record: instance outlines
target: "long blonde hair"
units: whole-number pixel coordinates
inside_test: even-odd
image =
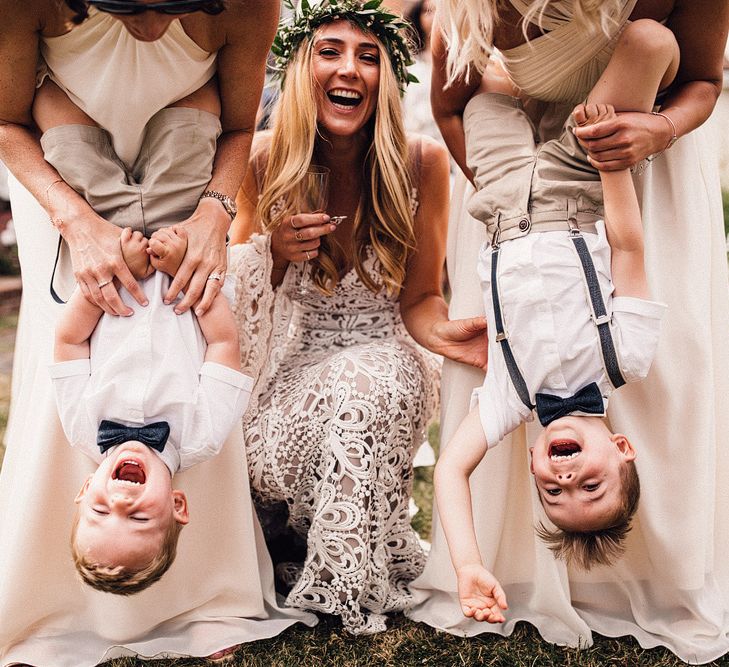
[[[499,9],[509,5],[509,0],[436,0],[438,23],[443,31],[447,47],[447,60],[448,86],[460,77],[469,78],[472,69],[479,74],[484,72],[493,47],[493,31],[499,19]],[[522,27],[525,37],[530,24],[541,26],[547,11],[552,10],[579,23],[588,31],[600,30],[608,35],[615,23],[615,17],[622,6],[621,0],[533,0],[523,16]]]
[[[376,39],[380,57],[380,78],[374,120],[367,125],[372,138],[363,163],[363,178],[369,180],[368,187],[363,184],[363,192],[354,218],[355,270],[365,285],[375,293],[383,288],[391,295],[397,294],[402,287],[409,253],[415,246],[414,224],[410,204],[411,178],[408,166],[408,146],[403,124],[398,84],[387,52],[381,42]],[[268,232],[296,212],[294,203],[300,200],[303,179],[312,162],[318,137],[315,81],[312,72],[313,35],[304,41],[288,65],[283,88],[273,116],[273,130],[257,213]],[[340,273],[347,262],[340,247],[323,236],[318,257],[312,261],[314,282],[324,293],[331,293],[338,283]],[[374,281],[364,267],[368,246],[372,248],[378,261],[381,282]]]

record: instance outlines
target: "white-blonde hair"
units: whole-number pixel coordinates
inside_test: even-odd
[[[451,84],[458,78],[468,78],[474,69],[478,75],[484,72],[493,48],[493,32],[499,20],[499,9],[508,6],[508,0],[436,0],[438,22],[443,32],[447,48],[447,85]],[[622,5],[621,0],[533,0],[523,16],[522,27],[525,37],[529,23],[541,26],[545,16],[552,13],[571,18],[589,31],[601,30],[608,35],[615,22],[615,17]]]
[[[366,180],[354,220],[355,270],[366,286],[373,291],[385,288],[389,294],[397,294],[402,287],[408,254],[415,245],[413,217],[410,207],[411,176],[408,167],[408,146],[403,124],[398,83],[385,47],[375,38],[379,50],[380,72],[377,100],[374,117],[367,125],[372,137],[363,165],[363,176]],[[295,203],[301,195],[302,182],[314,156],[316,143],[322,140],[317,130],[317,97],[312,69],[312,55],[315,32],[309,39],[304,40],[287,67],[284,85],[273,116],[273,125],[266,170],[256,211],[266,230],[270,231],[295,212]],[[340,248],[323,236],[318,257],[312,261],[314,283],[326,293],[332,293],[346,260]],[[364,268],[368,245],[372,247],[378,261],[381,282],[374,282]]]

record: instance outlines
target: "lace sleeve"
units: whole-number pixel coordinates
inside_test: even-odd
[[[292,303],[288,296],[295,277],[294,266],[289,268],[282,284],[275,291],[271,285],[271,273],[273,264],[270,248],[270,236],[263,234],[254,234],[247,243],[233,246],[230,250],[229,272],[235,277],[232,309],[239,333],[241,364],[241,371],[254,378],[255,382],[244,418],[244,425],[257,414],[258,398],[276,372],[283,350],[292,311]]]

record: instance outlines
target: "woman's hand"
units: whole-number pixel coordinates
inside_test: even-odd
[[[71,225],[62,225],[61,230],[70,249],[74,275],[83,294],[88,301],[97,305],[110,315],[132,315],[134,311],[124,303],[118,293],[115,279],[121,283],[138,303],[144,306],[148,303],[143,291],[135,279],[123,259],[120,240],[122,230],[89,210],[76,217]]]
[[[436,323],[433,328],[433,333],[435,340],[432,349],[436,349],[442,355],[452,360],[480,368],[486,372],[488,363],[488,345],[487,322],[485,317],[476,317],[457,320],[447,320]]]
[[[271,248],[274,264],[277,269],[283,269],[288,262],[301,262],[313,259],[318,255],[318,251],[321,241],[321,237],[332,232],[336,229],[336,225],[329,222],[330,217],[322,213],[300,213],[287,218],[271,232]]]
[[[175,312],[180,315],[196,304],[195,310],[196,316],[202,316],[209,308],[222,286],[227,266],[226,241],[226,234],[231,221],[225,209],[214,198],[203,198],[200,202],[191,217],[175,226],[181,229],[187,238],[187,252],[164,298],[165,303],[171,303],[184,288],[186,294],[175,307]]]
[[[575,128],[575,135],[587,153],[592,165],[602,171],[612,171],[629,169],[649,156],[663,151],[668,145],[673,136],[672,128],[666,119],[654,114],[638,112],[624,112],[617,114],[616,118],[596,123],[589,126]]]

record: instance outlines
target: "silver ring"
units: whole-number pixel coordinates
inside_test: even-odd
[[[100,289],[108,285],[113,281],[109,280],[105,280],[103,281],[98,283],[97,285]]]
[[[212,272],[208,277],[207,280],[213,280],[221,282],[224,278],[224,274],[216,272]]]
[[[307,251],[304,251],[306,256],[307,261],[309,261],[311,259],[310,256],[308,249]]]

